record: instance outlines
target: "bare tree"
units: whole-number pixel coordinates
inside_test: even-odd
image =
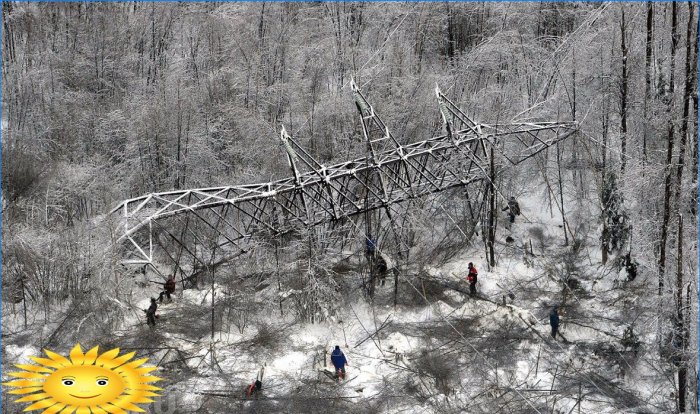
[[[628,129],[627,120],[628,110],[627,106],[628,96],[628,60],[629,48],[627,45],[627,25],[625,17],[625,5],[621,3],[621,12],[620,29],[621,41],[620,45],[621,51],[621,61],[620,98],[620,128],[621,150],[621,167],[620,176],[624,177],[626,163],[627,161],[627,133]]]
[[[673,95],[675,91],[675,58],[679,40],[678,27],[678,18],[677,3],[672,3],[672,9],[671,46],[670,55],[669,86],[666,94],[667,116],[667,150],[666,163],[664,167],[665,182],[665,186],[663,202],[663,215],[661,225],[661,233],[659,245],[658,274],[658,294],[660,297],[663,293],[666,265],[666,247],[668,236],[668,230],[670,215],[672,191],[672,174],[671,170],[673,166],[674,138],[675,126],[674,128],[673,101],[674,103]]]
[[[652,1],[648,1],[646,7],[647,11],[646,18],[645,67],[645,84],[644,97],[643,120],[644,129],[642,137],[642,165],[646,167],[647,159],[647,140],[649,125],[649,121],[647,117],[652,85],[652,56],[653,34],[653,22],[654,16],[653,12],[654,8]]]

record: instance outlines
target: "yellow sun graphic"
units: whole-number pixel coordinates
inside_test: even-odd
[[[8,392],[12,394],[26,395],[15,401],[31,403],[24,411],[43,410],[41,414],[125,414],[130,411],[146,412],[135,404],[154,402],[149,397],[158,397],[157,392],[163,389],[148,384],[162,379],[148,374],[156,367],[142,367],[148,358],[130,361],[136,353],[133,352],[119,356],[119,349],[113,349],[98,355],[98,347],[92,348],[84,354],[79,343],[71,350],[69,359],[48,350],[43,350],[49,358],[29,357],[39,365],[15,364],[24,371],[10,373],[9,375],[20,379],[3,383],[4,386],[19,387]]]

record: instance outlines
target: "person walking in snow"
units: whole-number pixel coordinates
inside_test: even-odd
[[[558,307],[555,306],[551,311],[549,317],[550,321],[550,325],[552,329],[551,334],[554,339],[556,339],[556,335],[558,331],[559,325],[560,319],[559,321]]]
[[[340,378],[341,379],[345,379],[345,373],[346,375],[345,367],[347,364],[347,360],[344,354],[341,350],[339,346],[336,345],[334,350],[331,355],[331,361],[335,367],[336,373],[336,379]]]
[[[157,322],[155,322],[157,306],[156,299],[152,297],[151,299],[150,297],[150,307],[146,310],[145,310],[147,318],[147,324],[150,326],[155,326]]]
[[[476,294],[476,287],[478,274],[477,270],[471,261],[468,265],[469,272],[467,278],[469,285],[470,290],[470,294],[472,295]]]
[[[508,205],[503,208],[502,211],[508,211],[509,221],[511,224],[514,223],[516,215],[520,215],[520,208],[518,202],[516,201],[514,196],[511,196],[509,200],[508,201]]]

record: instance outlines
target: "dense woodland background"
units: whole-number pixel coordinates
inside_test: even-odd
[[[277,136],[282,125],[322,162],[341,161],[365,152],[364,142],[348,84],[353,77],[400,142],[419,141],[441,133],[442,126],[433,92],[436,84],[471,117],[484,122],[522,119],[579,121],[581,132],[561,144],[543,170],[524,173],[529,178],[548,181],[549,192],[542,193],[542,205],[567,220],[561,231],[568,247],[582,241],[601,251],[595,262],[579,265],[584,273],[599,268],[613,276],[629,251],[639,270],[625,305],[657,318],[643,350],[658,371],[658,407],[678,410],[678,371],[687,367],[689,409],[697,409],[697,201],[698,154],[697,129],[697,11],[694,3],[222,3],[3,3],[2,66],[2,279],[3,315],[18,315],[20,325],[3,324],[3,344],[67,347],[78,337],[102,338],[120,328],[120,310],[109,298],[121,296],[125,290],[105,214],[121,200],[155,191],[261,182],[290,175]],[[509,193],[521,193],[527,180],[505,174],[498,179]],[[90,311],[100,317],[80,321]]]

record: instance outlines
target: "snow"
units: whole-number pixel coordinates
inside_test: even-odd
[[[33,361],[28,357],[33,356],[43,356],[41,351],[39,348],[29,345],[24,346],[20,346],[10,344],[3,346],[3,350],[7,355],[3,358],[10,361],[19,361],[15,363],[28,364],[33,364]]]
[[[281,357],[276,359],[271,363],[270,368],[271,368],[267,375],[283,372],[296,376],[302,375],[308,358],[305,353],[298,351],[293,351],[293,352],[286,354]]]
[[[191,302],[195,304],[203,305],[208,304],[211,306],[211,288],[212,287],[208,286],[200,290],[190,289],[185,290],[182,294],[182,298],[187,301]],[[226,292],[226,288],[214,283],[214,291],[215,297],[222,297]]]
[[[561,331],[570,343],[551,341],[547,315],[550,307],[560,299],[561,282],[558,275],[546,275],[543,271],[545,253],[555,252],[561,246],[562,232],[557,215],[550,216],[548,210],[535,208],[537,198],[523,196],[519,200],[523,213],[509,232],[500,228],[496,238],[503,241],[508,234],[516,240],[510,245],[501,242],[497,247],[498,266],[490,270],[481,247],[474,247],[442,266],[425,266],[421,271],[428,276],[465,286],[467,263],[473,262],[479,271],[478,291],[480,300],[458,291],[446,289],[444,299],[409,307],[371,306],[359,297],[328,320],[320,323],[293,323],[286,331],[282,347],[273,351],[252,349],[241,345],[255,338],[260,326],[253,322],[242,333],[235,329],[215,332],[213,345],[218,366],[212,366],[210,350],[212,346],[208,335],[194,343],[167,332],[161,332],[167,344],[193,356],[185,364],[198,375],[181,381],[173,380],[172,389],[180,390],[178,404],[194,407],[202,403],[204,397],[196,393],[216,389],[225,389],[237,394],[265,367],[264,388],[268,397],[282,396],[295,391],[301,380],[317,379],[321,384],[334,384],[318,370],[328,367],[330,353],[334,346],[340,345],[348,358],[347,379],[340,390],[343,395],[371,399],[385,393],[387,381],[404,380],[417,364],[415,356],[424,348],[443,344],[425,340],[402,330],[400,326],[430,327],[465,319],[475,319],[474,330],[486,337],[495,326],[512,326],[535,335],[517,344],[518,359],[511,368],[491,366],[485,351],[472,350],[469,356],[483,362],[488,375],[497,374],[500,379],[510,378],[521,388],[547,389],[558,384],[561,370],[584,373],[592,363],[603,363],[592,352],[579,350],[576,345],[617,342],[608,333],[621,335],[620,328],[610,324],[587,323],[591,327],[574,325],[564,309],[562,313]],[[178,290],[171,303],[159,306],[159,314],[176,313],[181,306],[211,306],[211,287],[204,286],[200,289]],[[626,278],[623,273],[603,277],[591,266],[592,277],[580,279],[583,289],[601,299],[615,299],[615,289]],[[628,374],[627,381],[635,381],[640,394],[652,396],[655,392],[653,367],[641,362],[636,369]],[[448,400],[436,393],[423,405],[395,402],[384,412],[393,413],[406,412],[427,413]],[[580,403],[581,412],[620,412],[614,403],[599,396],[596,401],[584,398]],[[29,355],[38,355],[40,350],[31,346],[10,345],[5,346],[6,360],[27,361]],[[567,306],[578,306],[596,314],[609,314],[602,304],[573,295]],[[579,407],[575,398],[563,398],[550,405],[554,411],[567,412]],[[469,399],[471,377],[460,375],[463,388],[452,398]],[[293,322],[270,311],[262,320],[277,326]],[[143,309],[148,308],[150,293],[136,292],[134,306]],[[526,299],[521,290],[533,284],[545,293],[533,299]],[[141,324],[143,314],[127,313],[125,324]],[[529,251],[530,239],[537,257],[524,259],[523,244]],[[228,294],[226,287],[215,284],[215,298],[221,298]],[[272,297],[287,298],[296,291],[273,292]],[[543,249],[536,237],[540,231],[547,244]],[[369,338],[383,323],[387,324],[380,333]],[[44,334],[48,336],[52,330],[45,326]],[[344,252],[345,257],[351,257],[353,252]],[[462,341],[471,341],[467,336],[461,336]],[[123,300],[118,302],[122,308],[126,307]]]

